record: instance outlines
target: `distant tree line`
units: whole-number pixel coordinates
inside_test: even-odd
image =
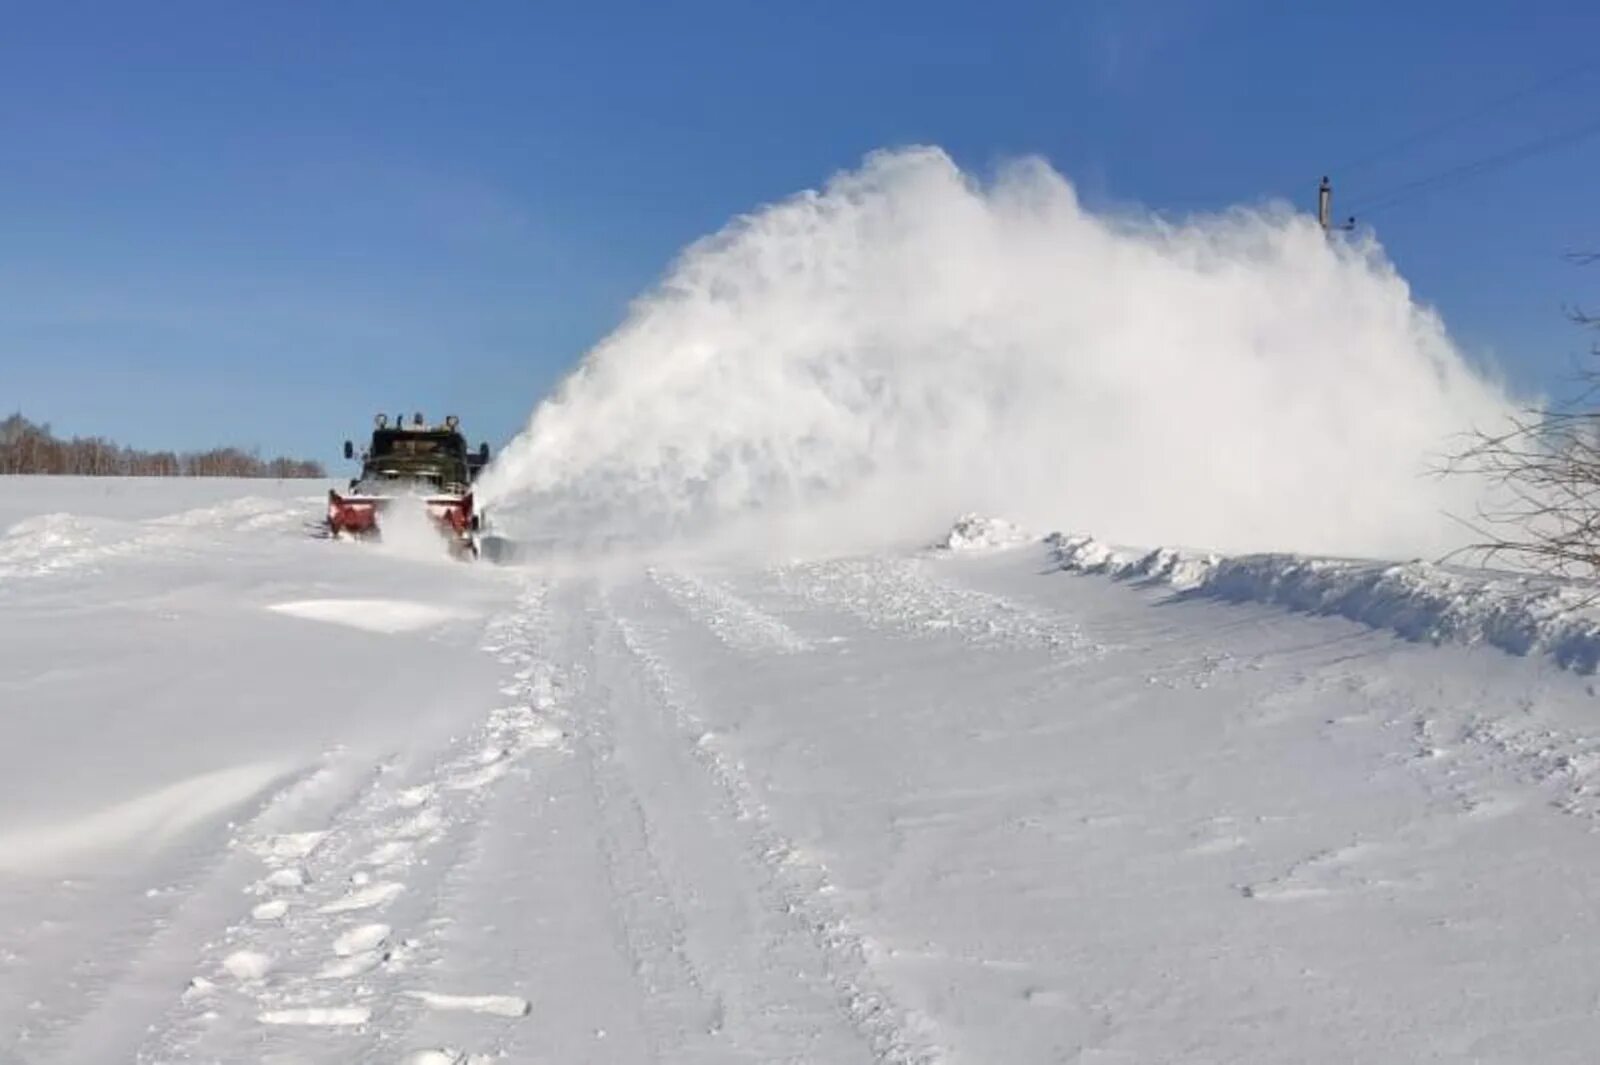
[[[324,467],[316,461],[281,458],[264,459],[253,452],[231,447],[189,452],[142,451],[118,445],[99,437],[57,438],[47,424],[37,424],[16,413],[0,421],[0,474],[45,474],[49,475],[286,478],[325,478]]]

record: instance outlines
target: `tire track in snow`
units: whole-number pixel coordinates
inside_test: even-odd
[[[682,866],[701,852],[681,847],[686,822],[697,839],[707,836],[704,808],[686,801],[680,777],[698,772],[678,758],[662,759],[660,729],[640,730],[661,716],[646,692],[644,677],[620,643],[591,581],[573,580],[557,589],[534,650],[551,665],[560,695],[558,713],[572,756],[520,777],[496,794],[472,861],[458,866],[454,904],[493,923],[474,927],[465,922],[449,947],[455,958],[492,950],[485,968],[515,972],[533,981],[535,1022],[509,1029],[501,1050],[509,1060],[683,1062],[793,1060],[792,1041],[777,1055],[741,1055],[731,1042],[720,998],[705,982],[704,958],[690,941],[698,891],[683,892]],[[449,1043],[460,1028],[449,1016],[468,1006],[500,1016],[514,1005],[491,997],[434,994],[427,999],[437,1012],[428,1028]],[[506,924],[497,919],[504,906],[529,917]]]
[[[735,594],[722,584],[678,571],[665,571],[652,567],[648,572],[650,579],[688,615],[707,628],[720,641],[733,650],[752,654],[802,652],[811,649],[811,643],[784,623]]]
[[[930,1065],[944,1060],[932,1020],[899,1005],[872,968],[873,942],[827,900],[835,891],[825,867],[777,831],[738,759],[722,749],[722,742],[693,710],[664,660],[653,648],[642,627],[607,603],[607,617],[623,646],[653,687],[655,699],[682,741],[696,769],[713,786],[723,808],[719,820],[736,829],[742,838],[740,858],[755,878],[756,902],[766,937],[788,951],[800,950],[815,967],[833,1007],[874,1061],[896,1065]],[[757,1001],[740,1004],[746,1023],[755,1024],[781,1010],[783,1004]]]
[[[458,1010],[482,1003],[451,990],[419,986],[419,979],[436,955],[436,933],[442,926],[440,888],[470,845],[489,789],[532,751],[562,749],[563,732],[550,721],[553,697],[548,670],[528,653],[527,627],[538,617],[544,589],[535,586],[512,611],[490,621],[482,647],[514,670],[501,692],[510,701],[493,709],[467,737],[448,748],[420,783],[401,782],[389,766],[378,766],[357,800],[316,826],[252,839],[245,846],[265,867],[251,890],[251,905],[211,943],[174,1016],[140,1048],[139,1062],[258,1056],[263,1046],[295,1055],[311,1051],[341,1062],[387,1050],[404,1037],[410,1017],[443,1001]],[[494,1008],[476,1011],[507,1019],[514,996],[497,994],[482,1000]],[[440,1060],[463,1060],[453,1051]]]
[[[771,580],[783,594],[816,607],[849,613],[876,629],[914,635],[951,634],[980,647],[1041,649],[1073,659],[1095,658],[1107,650],[1088,637],[1073,620],[992,594],[958,586],[928,576],[928,562],[914,558],[884,556],[788,564],[768,570]]]
[[[573,699],[584,708],[581,722],[575,722],[574,744],[584,762],[613,919],[614,936],[639,981],[639,1010],[646,1029],[640,1033],[652,1061],[695,1060],[711,1051],[709,1044],[724,1025],[723,1006],[688,953],[685,936],[687,922],[662,863],[665,843],[647,808],[648,780],[640,780],[637,738],[618,736],[627,727],[620,708],[639,702],[629,671],[604,658],[612,632],[604,605],[590,601],[582,608],[587,658],[575,671],[581,679]],[[629,745],[626,757],[618,750],[621,743]]]
[[[560,728],[561,765],[545,765],[537,775],[525,775],[495,800],[500,810],[484,810],[473,855],[455,866],[445,878],[449,897],[461,899],[493,891],[493,873],[477,867],[495,842],[483,821],[512,811],[526,829],[550,816],[539,807],[575,794],[565,789],[578,780],[576,798],[589,809],[577,827],[592,842],[594,858],[608,878],[600,892],[602,910],[608,912],[631,889],[639,906],[649,906],[661,897],[659,883],[631,878],[618,871],[618,845],[610,834],[619,818],[625,823],[639,812],[610,786],[613,753],[599,738],[588,659],[574,653],[575,644],[589,650],[593,633],[583,606],[558,593],[568,589],[548,584],[506,630],[496,650],[507,663],[518,666],[513,682],[501,692],[526,701],[545,721]],[[404,994],[420,1007],[444,1014],[469,1013],[512,1020],[550,1008],[548,990],[541,989],[541,1006],[512,994],[454,993],[459,989],[413,989]],[[403,1060],[421,1065],[483,1065],[492,1060],[547,1060],[551,1032],[538,1023],[511,1033],[489,1050],[471,1053],[446,1048],[417,1052]],[[661,974],[659,956],[642,949],[632,954],[629,976],[642,981]],[[609,1019],[590,1034],[618,1053],[629,1042],[623,1028]],[[622,911],[605,931],[626,955],[630,931]],[[520,929],[496,948],[528,952],[538,967],[547,952],[529,948],[515,936],[530,930]],[[661,1000],[659,980],[633,1003],[642,1015]],[[561,977],[536,968],[523,974],[537,985]],[[655,1057],[619,1056],[613,1060],[660,1060]],[[545,922],[533,919],[530,928],[542,931]],[[536,848],[520,855],[535,861]],[[555,1028],[568,1030],[565,1017]]]

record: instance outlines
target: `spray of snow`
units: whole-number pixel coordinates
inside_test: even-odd
[[[384,553],[414,561],[445,563],[450,561],[449,547],[428,510],[425,489],[420,488],[407,492],[393,492],[381,518],[381,538],[377,547]]]
[[[661,541],[706,533],[783,548],[858,547],[919,536],[972,508],[1004,513],[1031,527],[1089,526],[1119,540],[1383,555],[1433,552],[1451,545],[1445,513],[1471,514],[1477,485],[1425,476],[1460,431],[1495,424],[1508,408],[1504,393],[1464,364],[1435,315],[1420,306],[1373,242],[1327,241],[1311,219],[1279,204],[1170,223],[1154,217],[1108,217],[1084,209],[1067,180],[1036,159],[1011,164],[988,184],[969,178],[939,149],[878,152],[858,170],[737,221],[686,251],[667,276],[533,413],[529,425],[484,475],[479,492],[505,530],[541,539]]]

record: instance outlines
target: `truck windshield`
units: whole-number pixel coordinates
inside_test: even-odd
[[[376,433],[374,438],[371,452],[373,456],[404,455],[431,455],[436,454],[465,457],[465,444],[456,434],[386,433]]]

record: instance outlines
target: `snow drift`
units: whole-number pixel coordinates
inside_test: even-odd
[[[1393,563],[1307,557],[1278,553],[1228,557],[1171,547],[1142,550],[1118,549],[1091,536],[1054,533],[1044,539],[1062,571],[1169,586],[1178,592],[1240,602],[1265,603],[1307,613],[1342,617],[1416,641],[1491,646],[1518,656],[1547,655],[1564,668],[1590,675],[1600,668],[1600,595],[1594,585],[1532,575],[1449,567],[1421,561]]]
[[[1094,527],[1119,540],[1371,555],[1431,553],[1453,543],[1444,512],[1471,513],[1476,485],[1424,475],[1463,429],[1494,424],[1508,404],[1500,390],[1466,365],[1435,315],[1421,306],[1372,240],[1328,241],[1310,218],[1280,203],[1171,222],[1149,215],[1110,216],[1085,210],[1068,181],[1037,159],[1013,163],[987,184],[966,174],[937,148],[874,153],[859,170],[740,219],[692,247],[532,417],[484,478],[480,494],[507,526],[527,535],[657,540],[727,528],[754,514],[762,542],[820,527],[859,546],[918,535],[951,511],[1002,511],[1034,527]]]

